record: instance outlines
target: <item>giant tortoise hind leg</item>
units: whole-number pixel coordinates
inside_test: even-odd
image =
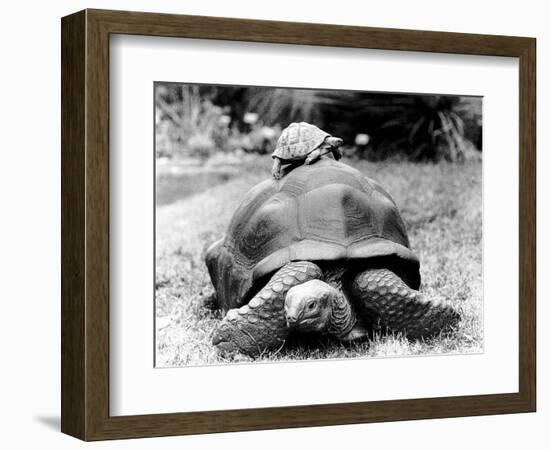
[[[388,269],[368,269],[358,274],[352,284],[352,294],[369,322],[373,325],[375,331],[388,331],[403,332],[408,338],[415,339],[431,337],[457,324],[460,318],[459,314],[450,306],[444,302],[429,300],[419,292],[410,288],[398,276]]]
[[[310,280],[322,278],[322,271],[317,265],[308,261],[290,262],[277,271],[266,285],[245,305],[240,308],[230,310],[214,333],[212,342],[222,354],[227,355],[242,353],[252,357],[280,348],[286,340],[289,332],[284,313],[284,303],[286,294],[290,288]]]

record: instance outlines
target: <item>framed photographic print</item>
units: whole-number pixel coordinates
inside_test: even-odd
[[[535,411],[536,336],[535,329],[535,39],[527,38],[97,10],[87,10],[62,18],[62,431],[85,440],[93,440],[525,412]]]

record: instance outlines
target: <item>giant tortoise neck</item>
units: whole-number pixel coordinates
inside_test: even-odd
[[[355,325],[357,321],[356,315],[352,309],[350,302],[345,297],[341,289],[334,289],[334,292],[331,298],[331,310],[332,310],[326,332],[337,337],[341,337],[347,335]]]

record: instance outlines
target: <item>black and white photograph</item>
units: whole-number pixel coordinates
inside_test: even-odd
[[[157,82],[154,86],[155,112],[155,326],[156,368],[247,362],[285,362],[307,360],[483,353],[482,242],[482,97],[465,96],[192,84],[183,82]]]

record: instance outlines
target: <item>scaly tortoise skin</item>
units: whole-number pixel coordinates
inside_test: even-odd
[[[303,161],[307,164],[312,164],[328,153],[332,153],[334,159],[339,160],[343,154],[339,148],[343,143],[342,139],[332,136],[314,125],[304,122],[292,123],[286,128],[282,132],[279,138],[272,156],[274,160],[272,171],[272,175],[274,179],[280,179],[282,175],[282,164],[294,163]]]
[[[227,314],[213,335],[213,343],[223,354],[242,353],[253,357],[282,348],[291,330],[327,333],[343,340],[362,338],[375,330],[403,332],[411,338],[428,337],[456,324],[460,316],[446,303],[430,301],[417,291],[420,285],[419,260],[410,248],[405,226],[391,197],[380,185],[349,166],[328,158],[322,158],[317,164],[299,166],[279,181],[267,180],[253,187],[246,195],[234,214],[225,236],[207,250],[205,258],[209,273],[216,292],[217,304]],[[311,301],[317,303],[312,315],[304,311]]]

